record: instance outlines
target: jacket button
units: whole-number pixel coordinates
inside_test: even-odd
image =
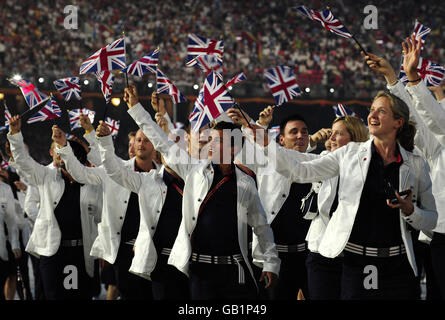
[[[196,220],[195,217],[192,217],[192,220]]]
[[[201,202],[201,199],[198,199],[198,202]]]
[[[117,235],[120,235],[120,232],[117,232]]]
[[[122,221],[123,217],[122,216],[119,217]]]
[[[270,213],[273,215],[276,213],[273,211]]]
[[[127,200],[125,200],[124,203],[127,203]]]
[[[282,194],[282,197],[285,198],[287,196],[284,194]]]
[[[54,202],[54,205],[57,205],[57,202]]]
[[[153,230],[156,228],[153,226],[150,228]]]

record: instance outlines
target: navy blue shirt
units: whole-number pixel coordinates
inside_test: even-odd
[[[210,255],[231,255],[240,253],[238,238],[237,207],[237,189],[235,167],[232,163],[232,171],[228,176],[230,177],[228,181],[222,184],[208,201],[203,207],[201,212],[198,217],[197,223],[194,231],[192,237],[193,252]],[[225,177],[222,173],[217,165],[212,164],[214,172],[214,177],[209,193],[213,190],[216,185]]]
[[[64,192],[59,202],[55,208],[54,212],[61,234],[61,240],[67,240],[82,239],[81,215],[80,204],[80,191],[81,185],[75,181],[71,182],[64,174],[61,175],[65,183]]]
[[[311,189],[312,184],[310,183],[304,184],[292,183],[290,188],[289,195],[283,194],[282,196],[287,198],[271,225],[274,235],[275,243],[282,245],[291,245],[304,243],[311,221],[309,220],[303,219],[303,214],[301,210],[301,200],[308,194]]]
[[[360,203],[349,241],[359,245],[379,248],[383,248],[400,245],[402,241],[400,226],[400,216],[399,209],[393,209],[388,206],[386,201],[388,197],[385,191],[387,187],[388,182],[392,184],[395,189],[399,191],[399,168],[403,161],[399,152],[398,160],[385,166],[383,160],[372,143],[372,151],[371,160],[364,187],[361,196]]]
[[[159,253],[162,248],[172,248],[174,242],[176,238],[182,218],[182,204],[184,183],[182,179],[177,179],[165,170],[164,169],[163,180],[167,187],[167,193],[163,207],[159,218],[157,227],[153,239],[156,248]]]

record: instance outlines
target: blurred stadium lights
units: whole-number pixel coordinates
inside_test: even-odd
[[[22,76],[20,74],[16,74],[12,77],[14,78],[12,79],[17,81],[22,79]]]
[[[150,88],[154,87],[153,86],[153,85],[150,81],[147,86]]]
[[[4,93],[0,93],[0,100],[4,99],[5,96]]]
[[[198,90],[199,86],[198,84],[194,84],[193,87],[193,89]]]
[[[38,80],[39,83],[42,83],[46,80],[42,77],[40,77]]]

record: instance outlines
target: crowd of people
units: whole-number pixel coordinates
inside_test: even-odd
[[[185,68],[188,34],[193,33],[215,39],[224,38],[224,72],[227,78],[243,71],[246,75],[249,83],[263,83],[262,71],[280,64],[285,64],[293,67],[300,86],[328,85],[345,93],[356,91],[355,97],[370,98],[372,90],[381,85],[359,61],[359,50],[354,47],[352,40],[339,37],[330,33],[306,18],[299,16],[292,8],[298,5],[291,1],[169,1],[154,4],[144,1],[113,2],[105,0],[92,2],[81,0],[71,3],[78,7],[78,30],[65,30],[63,25],[66,15],[63,10],[67,4],[63,1],[49,0],[39,2],[4,0],[0,2],[0,78],[6,78],[16,73],[35,80],[40,77],[59,78],[78,75],[80,63],[97,50],[121,36],[123,29],[126,33],[127,53],[128,62],[140,57],[160,46],[160,64],[164,72],[181,88],[202,82],[202,74],[198,68]],[[399,42],[413,31],[415,18],[432,29],[428,37],[424,56],[439,63],[444,51],[444,27],[440,22],[445,10],[432,1],[379,2],[375,4],[378,10],[378,30],[366,30],[362,24],[366,16],[363,9],[369,2],[343,0],[332,4],[331,10],[367,49],[387,57],[395,69],[400,67],[401,52]],[[326,6],[322,1],[312,0],[297,3],[315,9],[322,9]],[[350,87],[348,80],[354,76],[354,87]],[[122,82],[124,77],[117,77],[116,82]],[[408,15],[413,20],[405,20]]]
[[[323,128],[310,135],[309,126],[303,115],[293,114],[282,121],[277,139],[268,128],[277,109],[270,105],[260,113],[257,122],[234,106],[200,131],[175,129],[171,122],[171,97],[153,92],[150,106],[142,106],[135,85],[125,88],[124,99],[130,116],[140,129],[128,136],[128,160],[118,158],[109,127],[101,120],[95,129],[87,115],[80,115],[85,141],[67,137],[57,124],[52,126],[51,164],[43,165],[31,158],[23,137],[21,118],[17,114],[10,119],[4,158],[11,168],[1,171],[2,213],[0,236],[0,272],[5,299],[11,299],[16,291],[17,271],[21,269],[20,259],[31,253],[36,282],[34,298],[46,300],[88,300],[97,295],[98,281],[108,284],[108,298],[130,300],[244,300],[259,299],[282,300],[333,300],[396,299],[417,300],[421,298],[420,281],[426,273],[428,299],[445,299],[445,219],[443,185],[445,181],[443,173],[445,96],[441,86],[429,90],[416,71],[422,46],[413,36],[402,43],[408,86],[403,86],[389,60],[369,52],[361,58],[376,78],[383,79],[389,91],[379,91],[372,100],[366,124],[352,116],[337,117],[330,128]],[[321,154],[310,153],[319,143],[326,147]],[[29,293],[29,285],[21,288]]]

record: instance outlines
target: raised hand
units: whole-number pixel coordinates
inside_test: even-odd
[[[139,103],[138,93],[137,92],[136,87],[132,84],[130,84],[129,87],[125,88],[124,91],[124,98],[123,96],[124,101],[127,103],[128,108],[130,108]]]
[[[268,127],[273,117],[273,113],[275,106],[267,106],[261,113],[260,111],[258,123],[263,126]]]
[[[310,143],[311,147],[317,146],[315,145],[318,143],[323,143],[330,138],[331,134],[332,134],[332,130],[328,128],[322,128],[314,134],[310,136]]]
[[[9,122],[9,133],[12,135],[20,132],[21,128],[21,119],[19,115],[14,115],[16,116],[12,116]]]
[[[376,55],[369,52],[365,55],[362,50],[361,54],[364,56],[366,62],[370,68],[370,69],[383,76],[384,76],[388,84],[392,85],[396,83],[397,81],[397,77],[395,72],[391,65],[387,60],[382,57]]]
[[[107,136],[111,134],[111,132],[109,128],[104,121],[100,120],[99,123],[98,127],[96,129],[96,136],[100,137]],[[128,89],[127,87],[126,89]]]
[[[227,110],[227,115],[231,118],[234,123],[239,124],[243,126],[249,126],[249,124],[243,116],[240,110],[233,107],[232,107]],[[243,112],[244,115],[250,123],[251,119],[250,116],[245,112]]]
[[[411,38],[406,38],[406,42],[403,42],[402,44],[404,55],[403,64],[404,70],[407,76],[409,81],[413,82],[415,80],[420,79],[420,78],[417,72],[417,68],[419,61],[421,49],[422,44],[421,41],[416,41],[414,36],[411,36]]]
[[[157,123],[162,129],[162,130],[168,134],[169,134],[168,122],[165,118],[161,112],[157,112],[155,115],[155,119]]]
[[[82,113],[82,110],[80,110],[79,121],[82,128],[88,133],[95,130],[94,129],[94,128],[88,116],[88,115]]]
[[[67,145],[66,136],[63,130],[60,129],[57,125],[53,125],[52,128],[52,139],[59,147],[63,147]]]

